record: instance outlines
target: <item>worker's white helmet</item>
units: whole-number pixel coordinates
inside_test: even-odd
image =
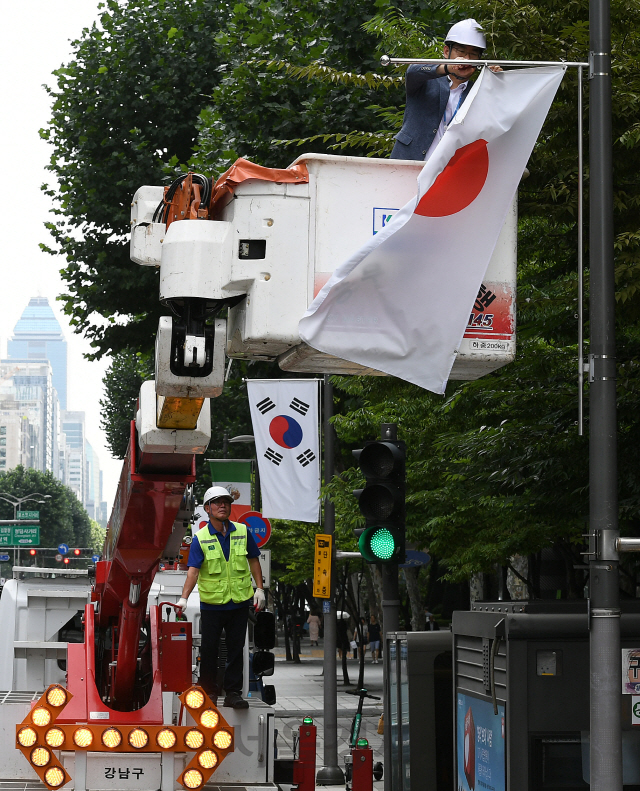
[[[456,23],[451,27],[445,39],[445,43],[456,43],[480,48],[484,50],[486,47],[486,39],[481,27],[475,19],[469,18]]]
[[[233,497],[225,487],[219,486],[211,486],[205,493],[203,500],[203,504],[205,505],[212,500],[224,497],[228,498],[231,503],[233,503]]]

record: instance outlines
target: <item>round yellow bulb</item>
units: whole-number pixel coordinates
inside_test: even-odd
[[[60,728],[54,727],[48,730],[45,735],[45,740],[48,746],[53,748],[57,748],[61,747],[64,743],[65,739],[65,734]]]
[[[218,758],[215,752],[207,749],[198,754],[198,762],[202,768],[207,769],[211,769],[215,767],[218,762]]]
[[[35,747],[32,751],[30,757],[31,761],[34,765],[38,767],[42,767],[46,766],[49,762],[51,758],[51,752],[47,748],[43,747]]]
[[[93,735],[92,731],[87,728],[78,728],[73,735],[73,740],[75,745],[80,748],[85,748],[91,746],[93,742]]]
[[[23,747],[31,747],[36,743],[37,739],[37,735],[34,729],[30,727],[24,727],[18,732],[17,739],[19,744]]]
[[[46,697],[48,704],[54,707],[62,707],[67,701],[67,693],[65,689],[56,685],[49,689]]]
[[[177,739],[175,732],[169,729],[164,729],[158,733],[156,737],[156,741],[157,745],[163,749],[170,749],[176,745]]]
[[[184,739],[185,745],[191,749],[196,750],[201,748],[204,743],[204,737],[203,733],[194,729],[190,729],[185,735]]]
[[[200,708],[204,704],[205,700],[204,694],[198,689],[192,689],[186,694],[185,701],[186,705],[191,708],[196,709]]]
[[[140,749],[146,747],[149,741],[149,737],[146,731],[139,728],[136,728],[129,733],[128,737],[128,741],[131,746],[137,749]]]
[[[121,745],[122,739],[122,735],[118,729],[114,728],[109,728],[103,732],[102,737],[102,741],[103,745],[110,749],[114,749]]]
[[[203,727],[210,728],[214,728],[218,725],[219,719],[219,715],[215,710],[211,709],[206,709],[202,714],[200,718],[200,722]]]
[[[62,785],[65,779],[65,775],[63,770],[58,767],[52,767],[46,771],[45,776],[45,780],[50,786],[55,787]]]
[[[31,716],[32,721],[36,726],[43,727],[47,726],[51,721],[51,712],[46,708],[41,706],[33,709]]]
[[[202,773],[196,769],[191,769],[184,773],[183,782],[186,787],[190,789],[195,789],[199,787],[203,784],[204,779]]]
[[[230,733],[225,730],[221,730],[215,734],[213,741],[215,746],[220,749],[226,749],[230,746],[232,741],[232,737]]]

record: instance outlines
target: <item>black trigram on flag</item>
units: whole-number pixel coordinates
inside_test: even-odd
[[[315,455],[309,448],[302,453],[296,457],[298,462],[304,467],[308,466],[312,462],[316,459]]]
[[[268,397],[267,397],[256,404],[257,409],[264,415],[271,410],[275,408],[275,403]]]
[[[264,455],[268,460],[272,462],[278,467],[283,459],[282,455],[274,451],[270,448],[268,448]]]
[[[310,405],[306,403],[295,397],[290,404],[290,408],[305,417],[310,407]]]

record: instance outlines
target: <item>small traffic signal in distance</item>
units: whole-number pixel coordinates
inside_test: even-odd
[[[403,563],[405,558],[405,470],[406,446],[404,442],[393,440],[381,440],[367,443],[362,450],[353,451],[366,482],[364,488],[354,492],[366,524],[365,528],[359,531],[359,549],[364,559],[371,563]]]
[[[34,549],[30,549],[29,553],[31,556],[35,556],[36,554],[36,550]]]
[[[70,561],[68,557],[65,556],[63,559],[63,563],[65,564],[69,564]]]
[[[77,548],[73,550],[73,552],[74,556],[78,556],[81,555],[81,550]]]

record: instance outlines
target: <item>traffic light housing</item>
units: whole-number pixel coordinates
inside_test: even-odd
[[[359,550],[366,561],[372,563],[403,563],[405,558],[405,478],[406,444],[401,441],[388,439],[366,442],[364,449],[352,451],[366,480],[365,488],[354,491],[360,509],[365,519],[365,527],[355,531],[359,541]]]

